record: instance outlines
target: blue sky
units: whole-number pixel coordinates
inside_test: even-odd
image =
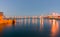
[[[37,15],[38,16],[42,14],[45,15],[53,12],[60,13],[60,0],[0,0],[0,11],[4,12],[4,15],[11,16],[36,16]]]

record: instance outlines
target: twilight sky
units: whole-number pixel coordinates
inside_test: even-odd
[[[44,14],[45,15],[53,12],[60,13],[60,0],[0,0],[0,11],[4,12],[5,15],[12,16],[36,16],[37,15],[38,16],[42,14]]]

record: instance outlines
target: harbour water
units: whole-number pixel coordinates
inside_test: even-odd
[[[10,24],[6,25],[2,24],[0,26],[0,36],[5,37],[60,37],[60,20],[50,19],[17,19],[17,21],[15,25],[16,26],[14,26]]]

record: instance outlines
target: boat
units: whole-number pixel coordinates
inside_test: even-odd
[[[16,22],[15,18],[14,20],[10,19],[3,19],[0,15],[0,24],[15,24]]]

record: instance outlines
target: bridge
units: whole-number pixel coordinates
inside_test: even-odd
[[[6,16],[4,15],[3,18],[10,18],[14,19],[12,18],[21,19],[32,19],[30,18],[35,19],[39,18],[40,20],[40,18],[51,19],[60,19],[60,15],[56,13],[52,13],[52,14],[44,16]],[[4,13],[0,12],[1,15],[3,15],[3,14]]]

